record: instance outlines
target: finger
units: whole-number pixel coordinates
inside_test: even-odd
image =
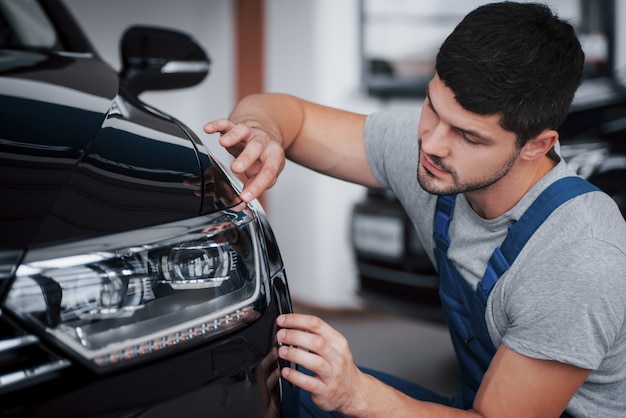
[[[227,119],[219,119],[208,123],[204,127],[204,131],[209,134],[216,133],[220,133],[219,143],[223,147],[233,156],[237,157],[241,151],[245,148],[246,143],[252,133],[251,129],[247,126],[243,124],[235,124]]]
[[[284,151],[280,150],[278,155],[275,154],[264,161],[262,161],[260,166],[250,165],[252,166],[248,169],[252,174],[255,170],[257,172],[245,182],[241,195],[242,200],[247,202],[259,196],[266,190],[272,187],[276,182],[280,173],[283,169],[285,164],[284,155]]]
[[[277,332],[277,340],[284,345],[294,346],[320,355],[325,355],[328,347],[327,341],[322,336],[306,331],[295,329],[282,329]]]
[[[220,145],[226,148],[231,148],[237,146],[241,146],[242,143],[245,144],[251,141],[254,135],[253,130],[245,124],[233,124],[231,123],[223,125],[228,127],[220,132],[221,134],[219,141]]]
[[[316,376],[312,376],[301,372],[301,371],[287,367],[286,367],[281,370],[281,374],[283,378],[294,385],[299,387],[312,394],[317,394],[321,392],[324,385]]]
[[[247,203],[259,197],[266,190],[272,187],[276,183],[276,179],[271,179],[271,177],[259,176],[255,176],[244,183],[244,187],[240,195],[240,197],[243,201]]]
[[[313,333],[314,334],[318,334],[323,336],[331,334],[339,334],[334,329],[320,318],[312,315],[300,314],[293,313],[291,314],[284,314],[279,316],[276,321],[278,326],[282,328],[292,329],[296,329]]]
[[[231,169],[234,173],[239,174],[245,173],[252,165],[258,161],[260,157],[263,150],[263,144],[258,141],[251,141],[246,146],[233,161],[231,164]]]
[[[284,345],[279,348],[278,353],[279,357],[284,360],[301,366],[309,370],[318,376],[327,376],[329,373],[330,365],[324,357],[314,352],[298,347]]]
[[[245,174],[247,178],[251,178],[256,176],[257,175],[258,175],[262,168],[262,164],[261,161],[256,160],[258,161],[253,162],[245,171]]]
[[[234,123],[227,119],[223,118],[206,123],[203,128],[206,134],[220,133],[228,131],[234,126]]]

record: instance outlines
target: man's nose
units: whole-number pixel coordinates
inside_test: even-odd
[[[421,140],[421,147],[423,152],[430,155],[434,155],[442,158],[447,156],[450,152],[450,128],[441,123],[438,123],[422,135]]]

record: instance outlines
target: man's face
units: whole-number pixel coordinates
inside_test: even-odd
[[[420,185],[428,192],[439,195],[487,190],[505,177],[516,163],[521,150],[517,147],[515,135],[501,128],[498,115],[484,116],[472,113],[464,109],[456,102],[453,92],[436,75],[429,84],[427,97],[423,107],[418,129],[419,159],[417,174]]]

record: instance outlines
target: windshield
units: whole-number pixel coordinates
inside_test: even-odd
[[[37,0],[0,0],[0,48],[16,49],[35,48],[54,49],[58,47],[59,42],[57,34],[54,26]]]

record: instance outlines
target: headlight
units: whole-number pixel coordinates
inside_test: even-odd
[[[247,210],[243,212],[223,211],[215,214],[175,223],[73,244],[31,251],[23,264],[18,267],[15,278],[6,300],[6,308],[37,327],[42,335],[78,356],[94,369],[101,371],[132,361],[148,359],[159,353],[207,339],[240,327],[260,316],[262,308],[262,284],[267,282],[265,263],[261,263],[259,237],[253,213]]]

